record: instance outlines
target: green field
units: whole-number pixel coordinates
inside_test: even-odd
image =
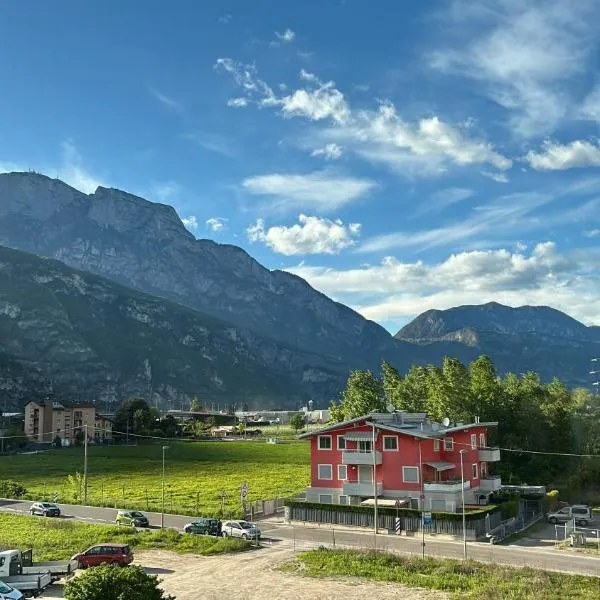
[[[240,488],[243,481],[248,482],[248,501],[286,497],[302,490],[309,484],[309,445],[305,442],[286,443],[271,445],[258,441],[240,442],[207,442],[170,444],[166,454],[166,512],[195,515],[216,515],[221,506],[220,492],[226,492],[225,515],[238,515],[241,509]],[[154,511],[161,511],[162,452],[160,445],[116,446],[90,446],[88,465],[88,504]],[[31,499],[50,499],[57,493],[59,503],[76,503],[79,490],[78,485],[69,483],[67,477],[83,470],[83,448],[63,448],[32,455],[0,456],[0,479],[12,479],[24,485]]]
[[[18,515],[0,514],[0,547],[9,549],[13,548],[20,549],[32,548],[35,561],[67,559],[95,544],[107,542],[125,543],[137,549],[161,549],[184,553],[207,555],[244,551],[251,545],[243,540],[228,538],[217,538],[210,536],[186,535],[171,530],[143,531],[138,532],[130,528],[83,523],[71,520],[57,519],[35,519]]]
[[[283,566],[284,570],[314,577],[355,577],[367,580],[398,583],[409,587],[428,588],[443,591],[455,599],[490,600],[596,600],[600,595],[600,578],[573,575],[527,568],[513,568],[499,565],[445,559],[406,557],[384,553],[321,549],[301,553],[296,560]]]

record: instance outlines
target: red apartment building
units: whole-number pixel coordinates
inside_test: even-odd
[[[430,421],[425,413],[411,413],[396,411],[392,413],[373,413],[302,435],[303,438],[311,438],[311,485],[306,491],[306,501],[339,504],[357,504],[374,497],[375,485],[377,496],[384,499],[405,500],[410,507],[433,511],[454,512],[462,506],[462,491],[464,487],[465,504],[486,504],[490,494],[501,487],[500,477],[491,474],[490,464],[500,460],[500,449],[488,447],[488,428],[498,424],[493,422],[481,423],[477,417],[474,423],[443,424]],[[461,480],[461,456],[464,476]]]

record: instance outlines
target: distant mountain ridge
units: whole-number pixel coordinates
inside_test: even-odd
[[[404,373],[413,364],[440,363],[446,354],[467,362],[486,352],[494,361],[499,372],[537,370],[545,380],[557,375],[570,385],[589,384],[589,358],[599,356],[600,327],[587,327],[561,312],[547,307],[510,308],[494,303],[423,313],[393,336],[377,324],[312,288],[307,282],[289,272],[267,270],[239,247],[196,239],[184,226],[173,207],[151,202],[119,190],[99,187],[94,194],[86,195],[60,181],[32,173],[0,174],[0,245],[43,257],[53,257],[68,267],[103,277],[102,287],[118,284],[145,295],[145,301],[161,305],[169,313],[206,323],[203,327],[214,335],[218,347],[230,349],[227,331],[242,331],[245,344],[240,356],[269,383],[268,389],[250,385],[246,401],[255,393],[255,404],[266,402],[295,407],[310,398],[322,407],[341,390],[350,369],[368,368],[377,372],[384,358]],[[237,395],[239,372],[222,360],[220,368],[211,370],[212,381],[222,381],[218,386],[205,385],[188,371],[178,371],[178,381],[168,380],[169,387],[153,386],[157,399],[187,398],[197,388],[218,395]],[[0,368],[0,392],[3,378],[13,400],[25,398],[28,389],[22,377],[11,370],[22,358],[17,349],[5,343]],[[143,343],[134,345],[128,359],[134,371],[147,372],[149,359]],[[149,344],[164,348],[160,331],[150,326],[146,332]],[[124,390],[147,393],[148,385],[127,377]],[[187,356],[175,342],[175,354],[187,365],[202,364],[199,357]],[[88,299],[73,293],[65,295],[86,312]],[[267,346],[281,384],[268,375]],[[45,363],[42,353],[30,364],[32,374]],[[278,351],[287,356],[287,372],[276,359]],[[5,264],[21,260],[4,252]],[[8,285],[20,285],[14,271]],[[9,315],[0,312],[0,330]],[[12,328],[17,343],[24,332]],[[56,326],[49,312],[50,329]],[[87,346],[98,353],[94,343]]]

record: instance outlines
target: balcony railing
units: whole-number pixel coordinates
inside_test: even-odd
[[[374,493],[374,486],[372,482],[345,482],[343,485],[343,491],[344,495],[353,496],[358,496],[373,497]],[[383,487],[382,483],[377,483],[377,494],[379,495],[383,492]]]
[[[450,493],[459,492],[463,489],[470,489],[470,482],[471,481],[467,480],[463,482],[454,480],[449,480],[445,481],[438,481],[424,482],[424,492],[439,492]]]
[[[480,479],[479,490],[485,492],[492,492],[496,491],[500,489],[502,485],[500,476],[489,476]]]
[[[382,461],[382,457],[380,451],[371,452],[373,451],[344,450],[342,454],[342,464],[349,465],[372,465],[374,464],[379,465]]]
[[[500,456],[500,450],[497,448],[479,448],[479,460],[483,462],[495,462],[500,461],[501,457]]]

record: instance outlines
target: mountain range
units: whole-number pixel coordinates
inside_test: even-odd
[[[295,407],[311,398],[320,406],[338,394],[351,368],[377,369],[384,358],[403,372],[415,363],[439,362],[446,354],[467,362],[483,352],[490,355],[500,371],[538,370],[545,379],[557,375],[571,385],[587,384],[589,359],[600,354],[600,327],[587,327],[564,314],[546,307],[510,308],[495,304],[426,312],[393,336],[379,325],[317,291],[301,278],[283,271],[266,269],[240,248],[193,237],[171,206],[154,203],[117,189],[99,187],[94,194],[84,194],[60,181],[35,173],[0,174],[0,323],[0,389],[11,404],[21,402],[29,395],[53,392],[80,396],[83,400],[118,399],[135,393],[151,397],[156,403],[185,401],[196,395],[208,402]]]

